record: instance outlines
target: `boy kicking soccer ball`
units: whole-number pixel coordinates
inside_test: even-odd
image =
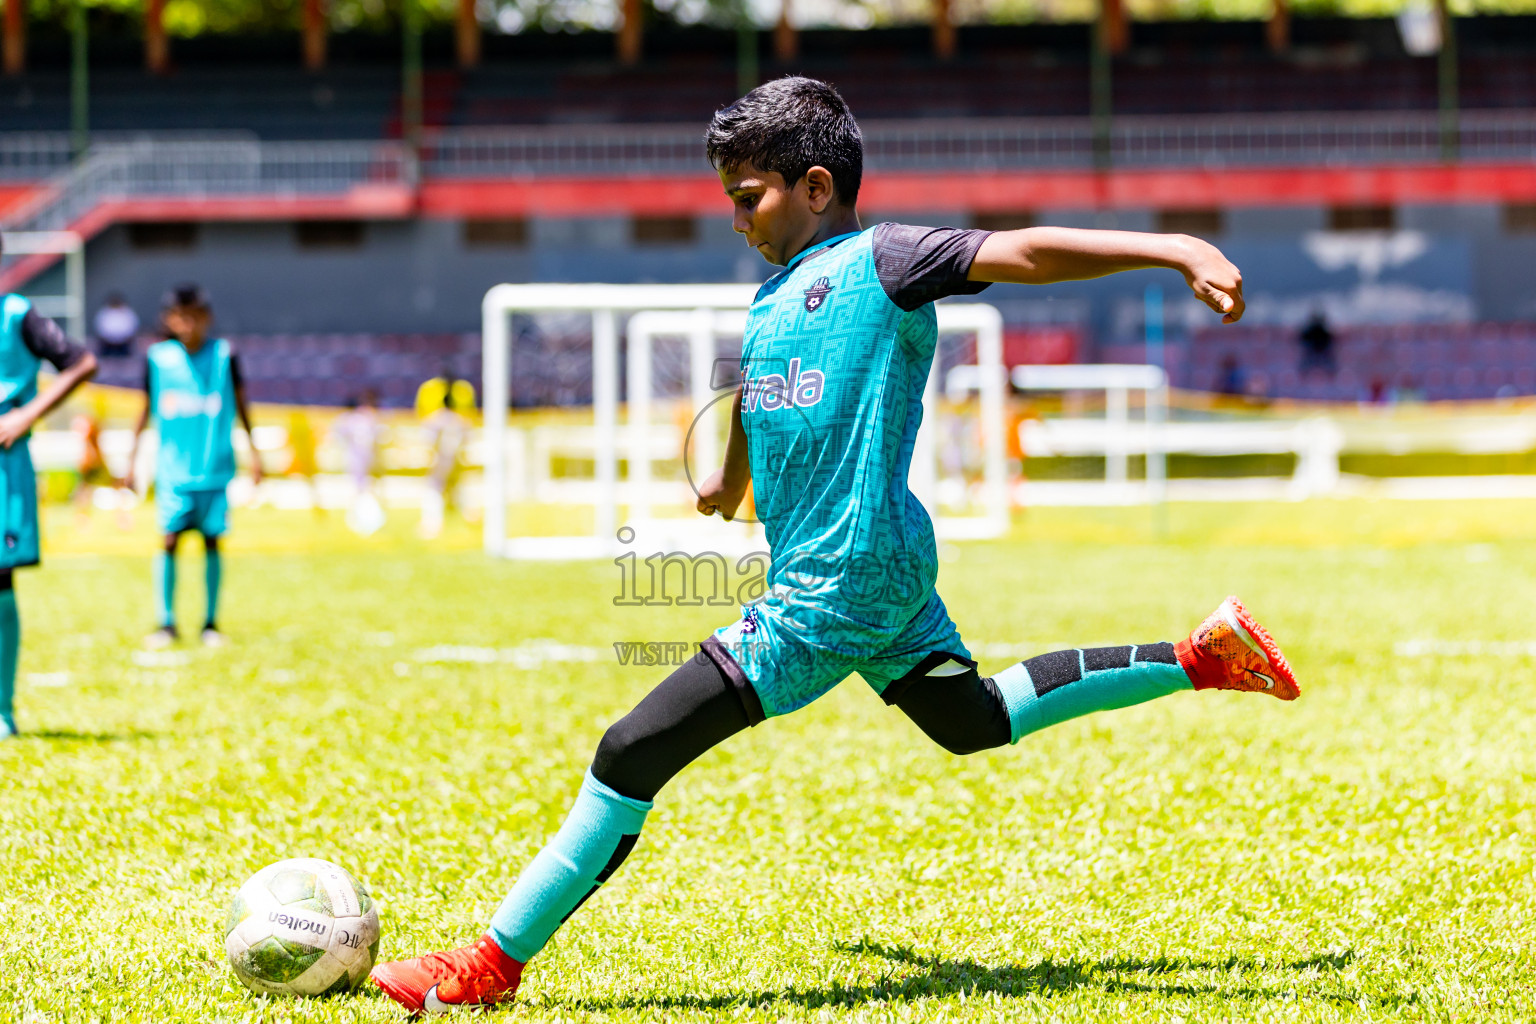
[[[766,596],[702,644],[700,654],[670,676],[604,735],[564,825],[521,875],[481,938],[470,946],[376,967],[371,976],[389,996],[415,1011],[444,1011],[511,1000],[526,965],[565,920],[616,870],[634,846],[656,794],[681,768],[737,732],[808,705],[856,671],[939,744],[958,755],[1004,745],[1064,720],[1192,689],[1263,691],[1287,701],[1298,697],[1297,681],[1275,644],[1235,598],[1229,598],[1184,640],[1049,652],[983,679],[934,588],[938,565],[932,523],[906,482],[937,338],[935,299],[979,292],[992,282],[1051,283],[1140,268],[1173,268],[1228,323],[1243,314],[1240,273],[1214,246],[1186,236],[1043,228],[997,232],[884,224],[863,231],[854,208],[863,168],[860,131],[837,91],[814,79],[786,78],[764,85],[716,114],[706,136],[707,153],[735,207],[734,228],[771,263],[786,268],[763,285],[749,312],[741,362],[742,378],[724,464],[700,489],[699,512],[733,517],[750,483],[773,555]]]
[[[0,548],[0,741],[15,736],[14,691],[21,636],[20,622],[13,582],[13,570],[40,564],[36,481],[28,441],[32,427],[96,372],[97,360],[84,346],[67,338],[54,322],[38,314],[29,300],[18,294],[0,295],[0,527],[4,527]],[[59,372],[45,390],[39,392],[36,376],[44,359]]]
[[[194,529],[203,535],[205,548],[206,616],[200,640],[207,646],[223,645],[224,638],[217,628],[217,609],[222,572],[219,539],[226,530],[228,509],[226,488],[235,475],[234,420],[236,413],[248,435],[253,431],[237,354],[228,340],[207,337],[213,314],[205,293],[196,284],[178,286],[167,296],[162,320],[168,339],[151,345],[146,356],[144,410],[136,426],[126,487],[133,488],[133,468],[140,438],[152,416],[157,420],[159,440],[155,477],[156,505],[164,548],[156,557],[154,570],[159,626],[145,641],[149,647],[165,647],[179,639],[174,617],[177,548],[182,534]],[[252,443],[252,478],[258,485],[264,474]]]

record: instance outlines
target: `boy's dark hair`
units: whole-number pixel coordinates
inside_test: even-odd
[[[787,186],[794,186],[812,166],[821,165],[831,173],[837,200],[850,206],[855,202],[861,185],[863,153],[861,132],[845,101],[830,84],[804,77],[785,77],[763,84],[714,114],[705,136],[706,152],[714,169],[735,169],[748,166],[781,174]]]
[[[207,291],[195,283],[187,282],[175,286],[167,292],[162,301],[163,307],[167,309],[178,308],[208,310],[211,305]]]

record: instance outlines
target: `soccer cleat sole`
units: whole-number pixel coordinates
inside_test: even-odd
[[[434,985],[426,994],[423,1000],[423,1012],[437,1015],[459,1013],[470,1013],[492,1009],[499,1005],[510,1005],[510,1000],[505,1004],[487,1004],[483,1003],[467,1004],[455,1004],[445,1003],[439,999],[437,995],[439,986]]]
[[[1276,675],[1267,691],[1280,699],[1289,701],[1299,698],[1300,689],[1290,665],[1271,635],[1252,616],[1234,594],[1227,598],[1221,609],[1224,618],[1243,642],[1270,665]]]

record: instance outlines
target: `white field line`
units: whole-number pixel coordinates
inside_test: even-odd
[[[550,640],[532,640],[516,646],[503,648],[460,645],[441,645],[420,649],[413,653],[413,661],[426,664],[509,664],[520,669],[537,669],[551,663],[594,662],[612,654],[603,648],[565,644]]]
[[[174,668],[186,665],[190,659],[186,652],[166,651],[134,651],[131,655],[131,660],[134,665],[140,668],[159,669]]]
[[[1536,657],[1536,641],[1463,641],[1428,639],[1416,639],[1397,643],[1394,647],[1394,653],[1403,657],[1421,657],[1432,656],[1509,658]]]
[[[979,659],[1004,659],[1021,660],[1028,657],[1032,651],[1046,650],[1031,644],[1007,642],[979,642],[974,644],[969,644],[973,657]]]

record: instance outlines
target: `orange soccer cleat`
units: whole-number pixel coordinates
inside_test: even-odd
[[[504,953],[488,933],[472,945],[402,961],[376,965],[369,976],[390,998],[416,1013],[443,1013],[508,1004],[512,1001],[520,983],[523,964]]]
[[[1197,690],[1222,689],[1269,693],[1283,700],[1295,700],[1301,691],[1286,659],[1268,632],[1253,619],[1236,596],[1230,596],[1185,639],[1175,645],[1176,656]]]

